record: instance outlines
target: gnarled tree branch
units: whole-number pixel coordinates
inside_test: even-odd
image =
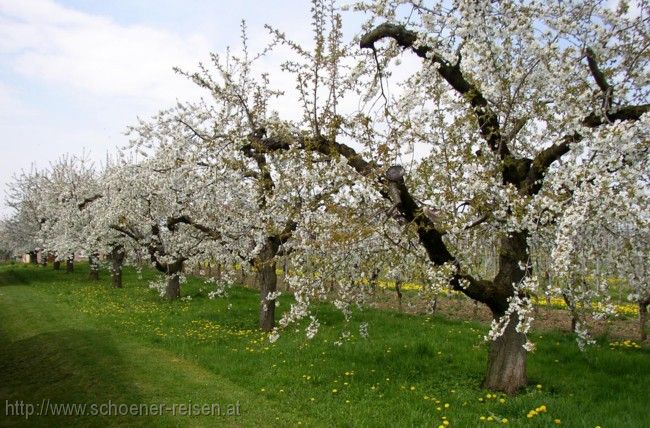
[[[96,194],[92,196],[85,199],[81,202],[78,204],[78,208],[80,211],[84,209],[87,205],[103,197],[104,196],[100,194]]]
[[[583,125],[590,128],[596,128],[606,123],[610,123],[618,120],[623,121],[638,121],[643,114],[650,111],[650,104],[644,104],[642,105],[625,106],[616,109],[607,111],[605,113],[597,112],[592,113],[583,120]]]
[[[415,46],[418,34],[407,29],[403,26],[389,23],[385,23],[376,27],[361,38],[360,43],[361,48],[374,49],[374,44],[378,41],[385,38],[392,38],[400,47],[409,48],[419,57],[437,64],[437,70],[441,77],[455,90],[461,95],[467,98],[477,119],[482,137],[486,140],[489,148],[504,158],[510,154],[509,148],[501,135],[500,127],[497,115],[490,108],[486,99],[478,88],[466,79],[461,70],[459,63],[452,64],[437,53],[430,47],[422,44]]]
[[[600,68],[597,61],[595,53],[590,47],[587,47],[585,51],[588,64],[591,73],[596,83],[599,87],[603,93],[604,99],[603,107],[606,109],[610,109],[612,105],[613,89],[607,80],[604,74]]]

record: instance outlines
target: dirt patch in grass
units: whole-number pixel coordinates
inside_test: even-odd
[[[490,311],[486,305],[475,302],[461,296],[441,297],[437,301],[434,313],[450,319],[472,321],[487,324],[491,323],[492,317]],[[427,306],[415,293],[404,293],[400,305],[395,291],[381,289],[376,291],[370,300],[370,306],[378,309],[395,310],[410,314],[417,314],[421,315],[429,313]],[[604,336],[614,338],[634,339],[638,342],[639,332],[637,319],[622,316],[620,319],[598,320],[591,318],[587,320],[590,331],[594,337]],[[555,308],[539,306],[535,308],[536,314],[533,324],[533,331],[571,331],[571,316],[567,311]]]
[[[438,298],[434,313],[454,320],[471,321],[489,325],[492,320],[491,312],[486,305],[474,302],[460,294]],[[430,313],[426,303],[413,291],[404,291],[400,306],[396,291],[381,288],[377,288],[368,300],[368,305],[376,309],[400,311],[409,314],[424,315]],[[638,319],[627,316],[622,316],[618,319],[598,320],[591,318],[587,320],[590,333],[595,337],[606,337],[614,339],[631,339],[639,343],[639,334]],[[571,315],[565,310],[547,306],[536,306],[536,314],[532,330],[538,332],[553,331],[571,332]],[[246,287],[256,289],[255,277],[244,275],[239,280]],[[278,275],[278,290],[287,291],[282,275]],[[650,340],[646,340],[643,344],[650,345]]]

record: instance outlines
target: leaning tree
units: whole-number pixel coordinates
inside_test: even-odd
[[[620,189],[614,184],[622,177],[639,193],[648,192],[642,165],[647,165],[648,145],[648,66],[649,60],[648,6],[642,2],[632,11],[623,2],[615,11],[602,2],[533,3],[529,2],[399,2],[364,3],[358,6],[386,22],[372,23],[360,39],[360,48],[371,51],[379,77],[394,65],[391,61],[409,52],[421,58],[421,67],[406,80],[405,95],[397,100],[386,99],[386,125],[393,131],[386,145],[425,144],[428,152],[419,163],[420,173],[408,174],[399,166],[388,167],[384,180],[396,197],[392,198],[404,216],[416,225],[418,236],[434,264],[452,264],[456,271],[451,282],[453,287],[488,306],[494,315],[486,387],[513,392],[525,384],[526,333],[530,308],[530,293],[537,291],[530,275],[529,240],[546,224],[577,224],[594,213],[587,206],[615,198]],[[467,274],[456,251],[450,251],[450,242],[466,233],[467,228],[479,228],[489,232],[498,248],[498,268],[494,278],[478,278]],[[427,205],[440,212],[434,219],[426,213]],[[559,226],[560,235],[567,236],[569,229]],[[381,41],[390,43],[380,52]],[[648,211],[642,200],[639,209]]]
[[[315,48],[310,51],[288,40],[282,32],[272,30],[275,41],[289,46],[295,54],[282,66],[284,71],[296,75],[297,104],[304,111],[300,121],[267,120],[250,138],[256,153],[300,152],[305,164],[328,159],[369,194],[354,201],[361,205],[373,195],[383,197],[387,218],[403,222],[403,232],[427,255],[435,279],[489,307],[493,315],[485,387],[512,393],[526,384],[526,355],[534,346],[526,337],[533,316],[530,296],[539,288],[531,274],[530,241],[556,227],[555,248],[569,245],[572,224],[583,222],[595,213],[589,206],[617,195],[619,175],[640,194],[648,190],[643,165],[647,165],[649,120],[648,75],[650,37],[647,24],[649,10],[644,1],[632,8],[623,3],[615,10],[603,2],[453,1],[409,2],[401,1],[361,2],[354,7],[373,16],[358,40],[361,51],[354,51],[340,42],[340,20],[332,3],[314,0]],[[468,266],[476,241],[496,247],[494,276],[482,276]],[[399,64],[408,54],[419,60]],[[361,57],[366,56],[360,65],[354,66],[353,57]],[[639,204],[641,215],[647,217],[647,205]],[[357,95],[357,109],[346,101]]]

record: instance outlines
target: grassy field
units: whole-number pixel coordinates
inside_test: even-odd
[[[433,426],[468,427],[501,425],[543,427],[549,426],[588,427],[649,427],[648,390],[650,383],[650,353],[647,347],[614,346],[605,338],[582,354],[571,335],[560,333],[532,334],[539,349],[529,358],[529,387],[516,397],[498,396],[480,388],[487,350],[482,338],[488,328],[484,325],[375,310],[360,312],[349,325],[328,304],[316,307],[322,324],[320,333],[311,342],[305,338],[303,325],[284,333],[274,345],[255,329],[259,296],[252,290],[234,287],[226,299],[208,300],[209,286],[191,278],[183,287],[183,295],[192,297],[190,301],[164,302],[146,286],[153,273],[145,272],[143,278],[127,269],[124,289],[111,289],[105,271],[99,283],[88,282],[84,265],[71,275],[35,266],[0,265],[0,426],[69,426],[112,425],[161,426]],[[17,412],[16,403],[40,405],[45,399],[52,403],[168,404],[170,410],[159,416],[11,416],[6,413]],[[170,414],[173,404],[214,404],[225,413],[229,404],[239,403],[239,416],[186,416]],[[358,322],[369,322],[369,339],[358,337]],[[333,344],[346,329],[352,333],[340,347]],[[288,302],[283,295],[279,310],[288,309]]]

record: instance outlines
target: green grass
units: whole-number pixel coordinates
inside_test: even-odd
[[[647,349],[609,348],[607,340],[583,353],[579,351],[572,336],[559,333],[532,334],[539,349],[529,357],[529,387],[516,397],[497,396],[479,388],[486,363],[486,346],[482,338],[488,327],[478,324],[374,310],[358,313],[349,325],[329,304],[316,307],[322,325],[320,333],[311,341],[304,338],[304,324],[288,329],[274,345],[256,330],[258,295],[254,290],[233,287],[227,299],[210,300],[206,297],[211,288],[195,278],[182,285],[183,294],[192,296],[192,301],[164,302],[145,285],[154,275],[147,271],[141,279],[132,269],[125,272],[125,289],[111,289],[105,271],[99,283],[89,283],[83,264],[72,275],[42,267],[0,265],[0,425],[71,426],[121,425],[160,426],[208,426],[218,424],[240,426],[297,425],[314,426],[439,426],[446,419],[451,427],[492,426],[497,422],[482,422],[480,417],[507,418],[510,426],[554,426],[554,418],[569,427],[650,426],[650,415],[647,411],[647,386],[650,382],[650,353]],[[240,402],[241,416],[184,416],[94,417],[6,416],[7,402],[41,403],[44,398],[54,403],[167,403],[222,404]],[[369,339],[359,338],[358,322],[369,322]],[[527,412],[544,404],[548,411],[527,419]],[[333,344],[346,329],[352,334],[340,347]],[[280,310],[288,309],[288,299],[282,296]]]

